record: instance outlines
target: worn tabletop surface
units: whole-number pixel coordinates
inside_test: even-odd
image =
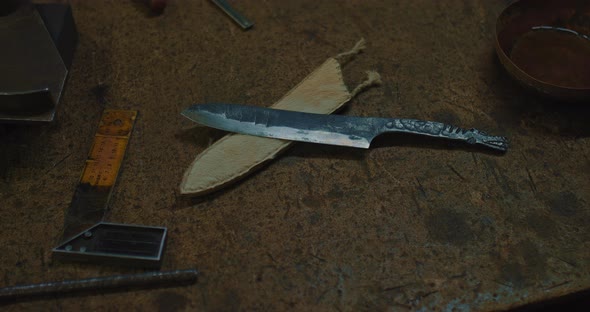
[[[493,49],[495,20],[507,1],[230,1],[256,25],[245,33],[208,1],[172,1],[162,16],[152,17],[140,1],[72,1],[73,11],[80,36],[66,91],[53,124],[26,126],[0,125],[0,286],[142,271],[126,268],[62,263],[51,259],[51,249],[60,241],[64,217],[104,108],[136,109],[140,112],[109,212],[108,221],[169,227],[169,240],[162,269],[197,268],[202,274],[194,286],[34,300],[5,305],[2,309],[85,310],[123,309],[153,310],[372,310],[395,309],[480,310],[503,309],[579,291],[590,287],[590,128],[588,108],[557,103],[533,96],[514,84],[500,66]],[[362,93],[348,104],[347,115],[408,117],[448,122],[510,137],[511,147],[505,156],[446,142],[393,136],[378,139],[369,151],[299,143],[253,176],[229,188],[203,198],[180,198],[178,188],[183,172],[199,152],[224,133],[196,126],[178,113],[192,103],[220,101],[269,106],[326,59],[348,49],[364,36],[368,49],[343,69],[349,87],[364,80],[364,70],[375,69],[382,75],[383,85]]]

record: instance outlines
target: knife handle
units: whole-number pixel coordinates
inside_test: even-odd
[[[409,119],[402,119],[392,118],[390,119],[384,119],[383,132],[390,132],[409,133],[434,137],[463,141],[472,144],[482,145],[494,149],[504,152],[508,150],[508,141],[506,137],[498,136],[492,136],[482,131],[473,128],[469,129],[465,129],[451,125],[438,122]]]

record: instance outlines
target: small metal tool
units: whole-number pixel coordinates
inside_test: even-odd
[[[241,14],[234,9],[231,5],[224,0],[210,0],[215,4],[222,10],[240,26],[245,30],[251,28],[254,24]]]
[[[145,288],[171,285],[186,285],[196,282],[198,275],[198,271],[194,269],[186,269],[184,270],[178,270],[158,272],[159,271],[136,274],[117,275],[102,277],[97,277],[75,280],[68,280],[26,285],[22,285],[0,288],[0,301],[5,301],[31,297],[70,294],[78,292],[91,291],[101,291],[117,289],[126,289],[130,287],[139,288]]]
[[[129,265],[143,267],[160,267],[167,233],[166,228],[161,227],[108,223],[103,221],[110,197],[114,188],[136,118],[138,111],[116,110],[105,110],[101,118],[94,140],[93,144],[71,203],[66,214],[62,242],[53,249],[53,255],[60,260],[92,262],[103,264]]]
[[[131,264],[135,266],[148,267],[156,267],[160,264],[164,250],[167,231],[165,227],[136,226],[134,225],[100,222],[99,223],[73,237],[61,243],[61,245],[53,249],[53,254],[57,259],[86,261],[91,260],[100,261],[101,264]]]

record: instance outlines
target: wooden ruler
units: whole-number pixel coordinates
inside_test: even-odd
[[[121,110],[104,110],[90,151],[78,185],[75,191],[74,196],[66,215],[63,239],[70,237],[99,222],[103,219],[111,194],[116,182],[137,115],[137,111]]]
[[[137,111],[117,110],[104,110],[94,140],[72,200],[66,215],[63,238],[60,244],[52,250],[54,257],[66,261],[72,261],[93,262],[101,264],[128,265],[136,267],[148,267],[155,268],[161,265],[167,234],[167,228],[163,227],[110,223],[105,221],[105,213],[121,167],[137,115]]]

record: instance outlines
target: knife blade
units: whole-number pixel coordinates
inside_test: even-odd
[[[508,149],[508,140],[501,136],[491,136],[482,131],[475,129],[465,129],[438,122],[409,119],[347,116],[306,113],[244,105],[219,103],[209,103],[193,105],[183,111],[182,115],[199,124],[227,131],[258,136],[297,141],[364,148],[369,148],[372,140],[378,135],[389,132],[408,133],[433,137],[462,141],[472,144],[480,145],[504,152]]]

